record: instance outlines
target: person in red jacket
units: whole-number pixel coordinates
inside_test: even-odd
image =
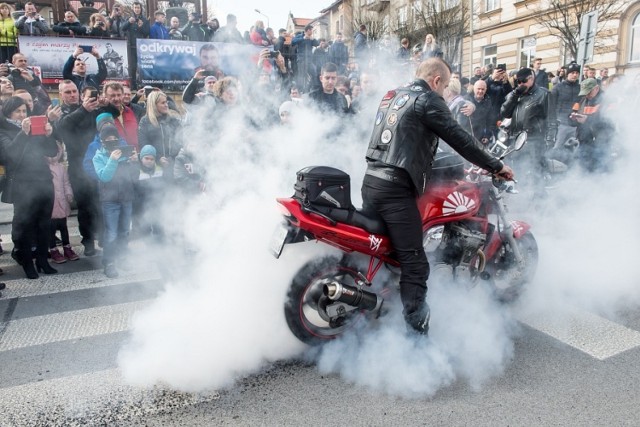
[[[137,118],[133,110],[124,104],[124,88],[119,82],[108,82],[103,89],[103,95],[106,103],[107,103],[119,111],[119,115],[115,120],[115,124],[121,137],[127,142],[127,144],[135,147],[136,151],[138,151],[138,123]]]

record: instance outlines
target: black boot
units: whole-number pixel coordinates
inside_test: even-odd
[[[36,263],[37,271],[42,273],[42,272],[48,275],[50,274],[54,274],[58,272],[57,270],[50,266],[45,255],[44,257],[39,257],[36,259]]]
[[[428,335],[430,318],[430,309],[426,301],[423,306],[419,309],[411,313],[405,313],[404,317],[407,324],[407,329],[408,329],[421,335]]]
[[[30,259],[21,259],[21,264],[25,273],[26,277],[30,279],[35,279],[39,278],[39,276],[34,267],[33,261]]]

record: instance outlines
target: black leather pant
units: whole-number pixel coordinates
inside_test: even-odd
[[[400,285],[401,300],[403,304],[405,320],[410,318],[412,314],[421,312],[426,305],[427,281],[429,274],[429,264],[423,246],[423,237],[421,216],[417,206],[417,200],[415,191],[411,185],[390,182],[373,176],[365,175],[362,189],[363,205],[364,211],[375,211],[381,216],[386,224],[389,236],[397,255],[401,270]]]

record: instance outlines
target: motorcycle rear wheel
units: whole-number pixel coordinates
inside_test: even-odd
[[[291,282],[284,308],[285,319],[292,333],[303,342],[310,345],[319,345],[337,337],[354,325],[355,317],[359,317],[359,311],[347,313],[339,322],[332,324],[322,318],[318,311],[321,305],[327,301],[322,292],[323,285],[335,280],[343,284],[355,286],[358,275],[356,270],[344,264],[341,260],[334,257],[327,257],[322,259],[309,262],[302,267]]]
[[[498,300],[506,303],[515,301],[521,294],[526,284],[530,282],[533,278],[537,269],[538,259],[538,248],[536,240],[531,232],[527,232],[515,241],[519,249],[524,258],[524,266],[519,266],[511,248],[506,241],[503,246],[492,262],[489,262],[486,270],[491,272],[491,283],[494,292]]]

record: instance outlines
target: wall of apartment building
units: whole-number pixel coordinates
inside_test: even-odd
[[[496,63],[506,63],[508,71],[526,65],[520,59],[521,48],[520,44],[523,39],[535,36],[535,56],[543,59],[543,68],[554,73],[562,65],[573,59],[563,46],[562,41],[543,26],[537,23],[534,15],[538,9],[539,2],[534,0],[512,3],[502,2],[502,8],[491,12],[482,11],[474,17],[473,66],[482,66],[485,58],[484,46],[497,45]],[[588,64],[596,68],[608,67],[610,75],[637,68],[627,63],[629,48],[630,24],[633,18],[640,10],[640,1],[626,3],[622,18],[599,24],[599,33],[593,60]],[[470,69],[470,37],[466,36],[464,41],[462,74],[468,74]]]

